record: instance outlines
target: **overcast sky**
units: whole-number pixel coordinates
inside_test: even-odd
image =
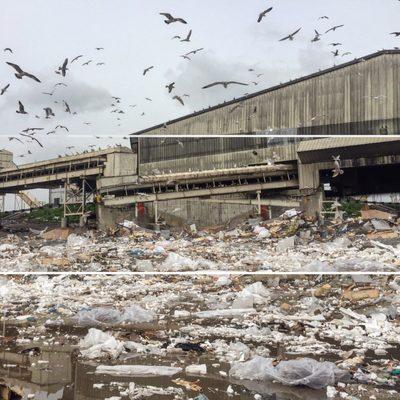
[[[0,148],[7,148],[15,153],[15,162],[20,163],[66,154],[66,146],[76,146],[71,151],[83,150],[90,144],[105,146],[116,143],[129,144],[122,137],[136,131],[242,95],[246,92],[252,92],[343,62],[383,49],[400,45],[400,38],[395,38],[388,33],[400,30],[400,2],[396,0],[184,0],[86,0],[82,1],[50,0],[3,0],[0,27],[0,87],[11,84],[6,93],[0,97]],[[30,127],[43,127],[45,132],[52,131],[57,124],[68,126],[70,133],[58,129],[56,134],[36,136],[46,144],[43,150],[36,144],[21,144],[7,139]],[[5,61],[13,62],[37,76],[43,83],[24,78],[18,81]],[[251,83],[248,87],[240,87],[201,89],[203,85],[222,79]],[[82,58],[72,64],[65,78],[53,73],[67,56],[69,60],[81,54]],[[167,12],[187,20],[188,24],[165,24],[158,12]],[[346,26],[323,36],[321,42],[311,43],[315,29],[322,33],[333,26],[342,24]],[[350,56],[333,58],[331,42],[341,42],[340,53],[353,52]],[[112,96],[122,97],[120,107],[126,114],[111,113]],[[175,35],[185,36],[190,29],[194,30],[189,44],[171,38]],[[278,40],[299,28],[303,28],[292,42]],[[275,7],[261,23],[257,23],[258,14],[270,6]],[[187,61],[180,56],[194,49],[205,48]],[[43,109],[49,105],[57,116],[45,120]],[[20,99],[29,114],[23,115],[15,113]],[[68,87],[57,87],[52,97],[41,92],[51,92],[56,82],[64,82]],[[172,99],[173,94],[191,96],[184,98],[185,106]],[[176,88],[170,95],[164,85],[176,81]],[[62,103],[64,99],[76,115],[65,113]],[[142,73],[145,67],[155,66],[145,77]],[[250,68],[264,75],[258,79]],[[1,50],[7,47],[12,48],[13,54]],[[94,60],[87,66],[81,65],[88,60]],[[329,19],[318,19],[325,14]],[[105,47],[98,52],[94,47]],[[94,135],[104,136],[95,140]],[[33,154],[27,156],[28,148]]]

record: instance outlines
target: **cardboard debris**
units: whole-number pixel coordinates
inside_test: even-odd
[[[367,220],[377,219],[380,220],[394,221],[396,217],[396,216],[387,212],[381,211],[379,210],[369,209],[367,210],[361,210],[361,215],[362,219]]]

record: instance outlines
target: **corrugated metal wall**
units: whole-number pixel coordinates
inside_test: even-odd
[[[184,135],[209,134],[228,134],[265,131],[278,132],[283,129],[294,129],[294,133],[307,134],[344,134],[399,133],[400,125],[399,115],[400,61],[400,53],[383,54],[297,82],[244,100],[240,104],[236,109],[234,104],[222,106],[169,124],[166,129],[158,128],[146,130],[146,134],[180,134]]]

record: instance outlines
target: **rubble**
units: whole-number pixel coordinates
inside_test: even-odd
[[[0,260],[3,271],[25,271],[136,272],[169,272],[217,270],[224,271],[247,271],[296,272],[300,271],[321,272],[378,271],[397,272],[400,266],[400,231],[398,222],[391,218],[377,219],[377,210],[369,210],[368,218],[349,218],[343,221],[329,220],[322,222],[304,218],[299,212],[284,214],[281,218],[265,221],[253,220],[237,225],[234,230],[194,229],[171,231],[167,235],[141,228],[131,221],[124,221],[123,227],[107,232],[84,230],[50,230],[39,236],[30,233],[10,234],[0,238]]]

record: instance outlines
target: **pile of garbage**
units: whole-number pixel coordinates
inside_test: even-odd
[[[201,231],[194,229],[173,233],[169,231],[155,232],[139,227],[131,221],[125,221],[120,228],[107,233],[92,231],[75,233],[69,229],[57,229],[26,236],[8,235],[0,239],[0,260],[2,271],[104,271],[149,272],[206,271],[210,270],[292,272],[304,271],[319,272],[376,271],[397,272],[400,267],[400,226],[391,216],[376,210],[365,210],[361,217],[342,220],[328,220],[323,223],[305,218],[295,210],[288,210],[279,218],[271,220],[252,219],[230,230],[205,229]]]
[[[400,392],[400,277],[368,275],[307,276],[261,275],[240,276],[225,274],[220,276],[173,276],[169,275],[133,276],[99,275],[15,276],[3,277],[0,281],[0,292],[3,312],[2,321],[8,339],[0,345],[2,349],[18,346],[18,352],[25,351],[32,353],[32,362],[39,366],[37,352],[60,351],[59,346],[70,346],[77,356],[70,358],[90,369],[85,373],[99,388],[105,385],[113,392],[102,397],[142,396],[166,394],[184,399],[217,399],[227,397],[250,399],[276,394],[308,399],[354,397],[363,400],[375,395],[380,398],[396,398]],[[110,382],[119,381],[118,391]],[[43,360],[43,367],[50,368]]]

